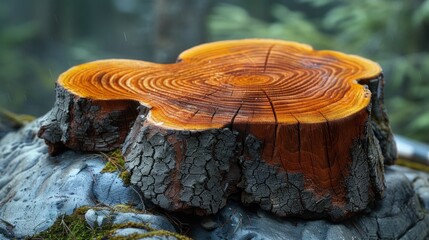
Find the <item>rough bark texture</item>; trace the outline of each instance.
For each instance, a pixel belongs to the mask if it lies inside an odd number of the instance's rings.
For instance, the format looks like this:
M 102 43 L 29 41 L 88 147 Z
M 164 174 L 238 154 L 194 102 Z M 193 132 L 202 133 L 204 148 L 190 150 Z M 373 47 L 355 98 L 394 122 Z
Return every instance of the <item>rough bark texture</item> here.
M 366 123 L 361 129 L 357 128 L 357 132 L 363 131 L 361 138 L 354 140 L 351 148 L 346 150 L 351 159 L 337 159 L 337 161 L 346 163 L 334 181 L 328 172 L 328 182 L 322 180 L 318 174 L 311 175 L 305 174 L 306 164 L 315 171 L 325 171 L 317 163 L 307 162 L 298 162 L 299 167 L 289 167 L 267 163 L 264 159 L 264 142 L 252 135 L 227 128 L 207 131 L 185 131 L 169 130 L 146 121 L 147 110 L 143 112 L 135 123 L 124 147 L 124 155 L 127 160 L 127 167 L 132 175 L 131 182 L 141 188 L 146 198 L 168 210 L 192 210 L 198 213 L 215 213 L 224 206 L 229 195 L 238 191 L 242 193 L 242 202 L 248 204 L 258 204 L 261 208 L 275 213 L 280 216 L 297 216 L 305 218 L 329 217 L 334 220 L 340 220 L 365 209 L 383 196 L 384 187 L 383 160 L 390 157 L 394 149 L 383 150 L 381 142 L 385 145 L 395 146 L 389 138 L 377 138 L 374 132 L 384 132 L 390 137 L 390 130 L 380 129 L 378 124 L 382 123 L 388 126 L 383 119 L 375 124 L 371 114 L 375 111 L 384 110 L 379 97 L 373 97 L 371 106 L 361 114 Z M 298 130 L 293 130 L 288 133 L 303 134 L 309 131 L 314 131 L 311 126 L 301 125 Z M 340 123 L 330 123 L 330 131 L 341 131 L 341 126 L 347 126 L 347 120 Z M 311 146 L 315 148 L 326 143 L 313 141 Z M 347 145 L 345 140 L 350 133 L 346 132 L 340 143 Z M 334 144 L 330 153 L 342 151 Z M 301 148 L 305 146 L 304 140 L 297 139 Z M 380 83 L 382 78 L 369 81 Z M 239 189 L 235 188 L 238 179 L 240 180 Z M 303 148 L 295 150 L 300 155 Z M 328 188 L 319 186 L 324 183 Z M 218 139 L 222 139 L 220 147 Z M 235 128 L 242 129 L 241 125 Z M 329 157 L 334 158 L 341 154 Z M 380 108 L 370 107 L 374 105 Z M 292 144 L 294 139 L 290 137 Z
M 143 109 L 126 140 L 123 150 L 127 168 L 132 174 L 131 182 L 141 189 L 146 199 L 165 209 L 173 211 L 192 211 L 198 214 L 212 214 L 224 207 L 229 196 L 234 193 L 241 192 L 242 203 L 257 205 L 280 216 L 296 216 L 304 218 L 314 218 L 327 217 L 335 221 L 341 220 L 365 209 L 383 196 L 384 187 L 383 156 L 391 153 L 383 151 L 380 142 L 374 134 L 377 130 L 370 114 L 376 108 L 370 107 L 361 115 L 367 119 L 367 124 L 362 127 L 363 133 L 360 139 L 354 140 L 352 147 L 348 150 L 351 161 L 342 169 L 341 176 L 330 189 L 322 188 L 316 184 L 318 175 L 309 176 L 286 168 L 278 164 L 267 163 L 263 158 L 264 142 L 252 135 L 245 135 L 241 132 L 228 128 L 203 131 L 187 131 L 169 130 L 147 121 L 148 110 Z M 299 162 L 301 169 L 314 167 L 312 162 Z M 300 133 L 308 126 L 301 126 Z M 334 129 L 336 123 L 331 123 L 331 128 Z M 378 98 L 373 98 L 373 102 L 378 101 Z M 380 141 L 388 141 L 381 137 Z M 348 159 L 338 159 L 344 162 Z
M 380 67 L 369 60 L 332 51 L 317 51 L 306 45 L 274 40 L 244 40 L 220 42 L 198 46 L 181 54 L 179 63 L 166 65 L 130 60 L 111 60 L 97 61 L 72 68 L 59 77 L 57 89 L 57 101 L 50 118 L 39 131 L 39 136 L 45 139 L 53 155 L 63 147 L 86 151 L 108 151 L 123 145 L 123 152 L 132 183 L 141 189 L 146 199 L 167 210 L 212 214 L 223 208 L 231 194 L 238 193 L 244 203 L 257 205 L 280 216 L 296 216 L 304 218 L 316 218 L 325 217 L 338 221 L 366 209 L 383 196 L 384 186 L 383 163 L 391 164 L 396 156 L 396 150 L 383 103 L 383 78 Z
M 86 99 L 75 96 L 57 84 L 56 89 L 56 101 L 48 119 L 44 121 L 43 125 L 38 132 L 38 136 L 44 139 L 49 148 L 50 154 L 54 155 L 62 151 L 65 147 L 72 149 L 84 151 L 109 151 L 120 147 L 129 131 L 130 127 L 135 120 L 138 114 L 137 108 L 139 104 L 132 101 L 103 101 Z
M 267 163 L 264 159 L 264 142 L 252 135 L 228 128 L 202 131 L 187 131 L 169 130 L 145 120 L 149 110 L 141 106 L 141 113 L 137 114 L 137 104 L 131 101 L 96 101 L 77 97 L 65 90 L 61 86 L 57 86 L 57 101 L 51 114 L 39 131 L 39 136 L 45 139 L 51 154 L 55 154 L 65 147 L 85 151 L 107 151 L 120 147 L 127 135 L 123 149 L 127 168 L 132 174 L 131 182 L 141 189 L 146 199 L 167 210 L 193 212 L 200 214 L 212 214 L 224 207 L 229 196 L 234 193 L 241 192 L 243 202 L 247 204 L 258 204 L 262 209 L 270 211 L 280 216 L 297 216 L 307 218 L 329 217 L 334 220 L 340 220 L 365 209 L 381 196 L 384 188 L 383 160 L 391 160 L 396 153 L 381 98 L 379 94 L 373 94 L 371 107 L 362 115 L 368 119 L 362 137 L 354 141 L 352 148 L 348 150 L 351 161 L 342 170 L 340 178 L 330 185 L 330 190 L 318 188 L 315 177 L 292 171 L 278 164 Z M 370 81 L 370 90 L 377 86 L 378 92 L 382 78 Z M 313 168 L 313 162 L 299 162 L 301 169 Z M 302 124 L 298 131 L 302 134 L 306 126 Z M 136 115 L 138 120 L 130 127 Z M 243 127 L 236 124 L 239 131 Z M 336 124 L 331 123 L 331 129 Z
M 329 191 L 317 189 L 310 178 L 301 173 L 289 172 L 279 165 L 267 164 L 262 157 L 263 142 L 251 135 L 244 136 L 228 128 L 203 131 L 185 131 L 169 130 L 146 122 L 147 109 L 143 108 L 129 135 L 124 146 L 124 155 L 127 160 L 126 166 L 132 174 L 131 181 L 143 191 L 144 197 L 163 208 L 170 210 L 193 211 L 200 214 L 215 213 L 224 206 L 230 195 L 242 190 L 242 201 L 249 204 L 256 203 L 266 210 L 271 211 L 281 216 L 294 215 L 308 218 L 327 217 L 337 220 L 364 209 L 375 199 L 379 198 L 383 190 L 383 164 L 379 142 L 373 135 L 372 128 L 366 128 L 365 138 L 356 141 L 349 153 L 353 160 L 344 172 L 345 178 Z M 134 104 L 127 108 L 125 103 L 115 104 L 106 104 L 111 112 L 102 112 L 100 106 L 103 101 L 95 101 L 74 97 L 58 85 L 56 105 L 49 118 L 45 122 L 39 133 L 48 143 L 52 154 L 64 145 L 69 148 L 89 151 L 107 151 L 118 147 L 124 140 L 120 136 L 126 135 L 131 119 L 123 119 L 120 123 L 111 121 L 121 114 L 121 110 L 136 116 Z M 333 196 L 339 192 L 344 192 L 341 200 Z M 118 110 L 112 107 L 122 107 Z M 111 136 L 110 141 L 105 136 Z
M 379 141 L 380 146 L 383 154 L 384 159 L 384 163 L 388 165 L 393 165 L 397 157 L 397 151 L 396 146 L 391 129 L 389 124 L 389 120 L 384 105 L 384 81 L 383 74 L 376 79 L 371 80 L 366 83 L 370 90 L 372 94 L 371 103 L 371 127 L 376 137 Z
M 215 213 L 226 204 L 226 200 L 230 194 L 237 191 L 236 185 L 241 176 L 238 168 L 236 155 L 240 146 L 237 140 L 237 133 L 227 129 L 215 129 L 199 132 L 167 130 L 147 122 L 144 114 L 139 116 L 126 140 L 123 151 L 126 162 L 126 168 L 132 173 L 131 183 L 140 187 L 146 199 L 150 199 L 153 203 L 167 210 L 178 210 L 187 211 L 191 210 L 199 214 Z
M 309 179 L 302 174 L 298 173 L 289 173 L 283 170 L 281 166 L 272 166 L 260 158 L 261 142 L 251 136 L 247 137 L 245 147 L 248 152 L 246 157 L 242 157 L 241 166 L 243 172 L 243 176 L 241 184 L 244 188 L 242 195 L 242 199 L 243 203 L 257 203 L 262 209 L 270 211 L 280 216 L 296 216 L 307 218 L 329 217 L 333 220 L 340 220 L 365 209 L 372 203 L 374 199 L 380 199 L 384 190 L 384 177 L 382 157 L 380 149 L 370 129 L 368 129 L 369 134 L 368 139 L 364 139 L 356 141 L 351 150 L 352 162 L 345 173 L 344 186 L 337 186 L 337 189 L 345 188 L 346 194 L 341 202 L 335 199 L 335 189 L 332 193 L 327 191 L 320 195 L 320 190 L 307 187 Z

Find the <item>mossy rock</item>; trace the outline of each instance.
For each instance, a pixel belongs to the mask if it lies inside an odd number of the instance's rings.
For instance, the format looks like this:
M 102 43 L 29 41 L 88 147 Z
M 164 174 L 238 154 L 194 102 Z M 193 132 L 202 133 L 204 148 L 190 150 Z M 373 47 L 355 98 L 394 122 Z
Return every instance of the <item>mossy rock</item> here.
M 149 223 L 128 221 L 130 222 L 115 223 L 119 219 L 118 214 L 126 213 L 141 214 L 146 214 L 141 211 L 134 209 L 130 206 L 120 205 L 122 206 L 108 207 L 87 207 L 87 206 L 78 208 L 70 215 L 64 215 L 58 218 L 50 228 L 42 232 L 27 239 L 74 239 L 110 239 L 114 240 L 131 239 L 140 239 L 150 237 L 168 237 L 180 240 L 186 240 L 190 239 L 189 237 L 170 231 L 152 227 Z M 103 221 L 101 225 L 96 224 L 92 226 L 88 223 L 87 215 L 88 211 L 102 211 L 108 221 Z M 123 230 L 128 229 L 131 234 L 125 235 L 118 235 L 118 230 Z M 144 233 L 138 232 L 138 230 L 144 230 Z
M 119 177 L 123 180 L 126 185 L 129 185 L 131 176 L 129 172 L 125 169 L 125 160 L 122 154 L 120 149 L 117 149 L 113 151 L 106 154 L 101 154 L 106 158 L 107 162 L 105 166 L 102 170 L 101 172 L 119 172 Z

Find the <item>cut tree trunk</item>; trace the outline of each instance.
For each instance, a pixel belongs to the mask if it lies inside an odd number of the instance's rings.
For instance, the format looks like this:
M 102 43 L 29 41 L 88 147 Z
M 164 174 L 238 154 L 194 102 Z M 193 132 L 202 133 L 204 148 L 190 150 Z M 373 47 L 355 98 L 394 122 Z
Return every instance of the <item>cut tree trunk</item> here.
M 62 74 L 58 79 L 56 104 L 50 118 L 40 131 L 39 136 L 45 139 L 53 154 L 64 147 L 87 151 L 107 151 L 122 146 L 127 167 L 131 174 L 131 182 L 141 189 L 145 198 L 167 210 L 191 211 L 200 214 L 215 213 L 224 206 L 230 194 L 239 193 L 244 203 L 255 204 L 280 216 L 296 216 L 306 218 L 328 217 L 334 220 L 341 220 L 365 209 L 382 196 L 384 188 L 383 163 L 392 164 L 396 156 L 396 150 L 383 103 L 383 77 L 379 65 L 367 59 L 332 51 L 316 51 L 307 45 L 276 40 L 253 39 L 218 42 L 198 46 L 182 53 L 175 64 L 160 64 L 131 60 L 107 60 L 92 62 L 75 67 Z M 134 110 L 141 104 L 139 114 Z

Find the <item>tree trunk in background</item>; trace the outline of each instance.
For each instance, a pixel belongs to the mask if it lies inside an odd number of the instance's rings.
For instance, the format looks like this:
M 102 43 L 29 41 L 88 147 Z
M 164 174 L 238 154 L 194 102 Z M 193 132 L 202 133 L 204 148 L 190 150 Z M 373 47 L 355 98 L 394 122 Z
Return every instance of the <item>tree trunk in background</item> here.
M 206 17 L 212 6 L 213 0 L 195 0 L 191 1 L 187 0 L 179 0 L 173 1 L 163 0 L 155 1 L 154 10 L 155 8 L 154 45 L 154 59 L 158 62 L 174 62 L 179 53 L 186 49 L 204 42 L 206 41 Z

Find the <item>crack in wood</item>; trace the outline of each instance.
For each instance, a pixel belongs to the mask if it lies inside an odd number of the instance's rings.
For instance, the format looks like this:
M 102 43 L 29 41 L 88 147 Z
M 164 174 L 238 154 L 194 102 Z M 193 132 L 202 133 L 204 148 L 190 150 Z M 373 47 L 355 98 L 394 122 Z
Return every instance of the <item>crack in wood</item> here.
M 220 89 L 215 89 L 215 90 L 205 95 L 205 97 L 209 97 L 218 92 L 223 89 L 218 88 Z
M 327 144 L 332 141 L 331 134 L 331 130 L 330 126 L 329 121 L 323 113 L 319 111 L 317 111 L 326 121 L 325 123 L 327 132 L 326 136 L 324 133 L 325 145 L 325 154 L 326 156 L 329 169 L 329 174 L 330 184 L 333 191 L 335 195 L 338 195 L 335 186 L 333 182 L 332 175 L 332 168 L 331 157 L 329 153 L 329 148 L 328 150 Z
M 303 169 L 301 161 L 301 138 L 300 133 L 301 129 L 300 122 L 296 116 L 294 114 L 290 113 L 295 120 L 297 121 L 297 125 L 298 131 L 297 130 L 298 136 L 298 161 L 301 168 L 302 169 Z
M 274 137 L 273 146 L 272 154 L 272 158 L 274 158 L 275 153 L 276 149 L 277 136 L 278 128 L 278 120 L 277 116 L 273 102 L 266 91 L 264 89 L 263 91 L 271 107 L 275 121 Z
M 200 110 L 201 109 L 197 109 L 191 116 L 191 118 L 195 117 L 195 115 L 197 115 Z
M 235 119 L 237 116 L 239 112 L 243 105 L 243 103 L 242 101 L 239 107 L 234 114 L 230 122 L 231 122 L 230 124 L 230 128 L 233 129 L 233 127 Z
M 266 72 L 266 70 L 270 54 L 271 54 L 271 51 L 275 45 L 276 44 L 274 44 L 270 46 L 267 52 L 264 64 L 263 72 Z
M 215 115 L 216 114 L 218 109 L 216 108 L 214 108 L 214 110 L 211 116 L 210 122 L 212 123 Z

